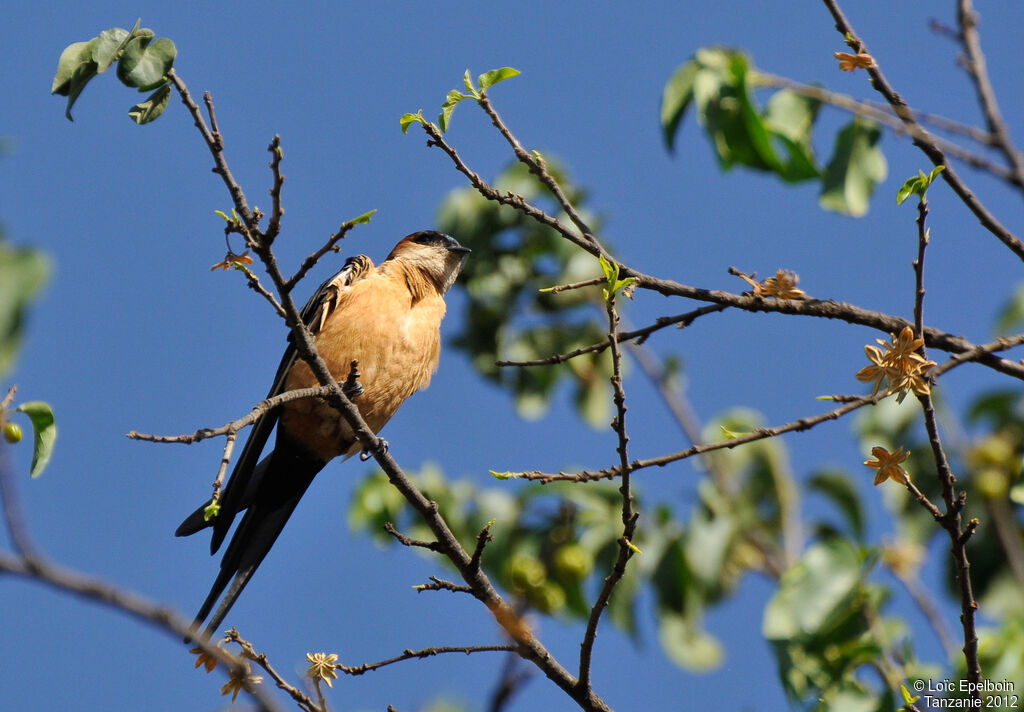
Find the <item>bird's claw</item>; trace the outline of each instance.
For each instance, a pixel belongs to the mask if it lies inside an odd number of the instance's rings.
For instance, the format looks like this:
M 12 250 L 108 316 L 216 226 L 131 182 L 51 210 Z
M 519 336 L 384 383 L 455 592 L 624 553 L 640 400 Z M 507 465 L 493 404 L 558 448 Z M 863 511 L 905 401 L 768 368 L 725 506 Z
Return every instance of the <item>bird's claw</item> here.
M 389 445 L 387 441 L 382 438 L 378 440 L 378 446 L 376 452 L 382 454 L 388 452 L 389 448 Z M 374 452 L 368 448 L 361 451 L 359 457 L 360 461 L 365 462 L 373 456 Z
M 342 389 L 343 393 L 351 400 L 361 396 L 364 392 L 364 388 L 358 380 L 351 379 L 343 384 Z

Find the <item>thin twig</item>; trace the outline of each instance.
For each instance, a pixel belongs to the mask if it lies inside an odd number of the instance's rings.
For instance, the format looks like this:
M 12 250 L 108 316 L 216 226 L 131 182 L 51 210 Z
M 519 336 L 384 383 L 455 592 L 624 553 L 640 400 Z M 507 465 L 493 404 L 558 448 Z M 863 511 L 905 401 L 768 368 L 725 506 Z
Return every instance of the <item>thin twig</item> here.
M 224 450 L 216 478 L 213 484 L 213 492 L 212 497 L 213 501 L 219 500 L 221 490 L 231 458 L 237 437 L 237 431 L 230 431 L 226 434 Z
M 247 226 L 252 226 L 253 221 L 253 215 L 246 200 L 244 193 L 229 169 L 223 151 L 223 141 L 219 131 L 215 133 L 211 132 L 202 116 L 199 107 L 192 98 L 184 82 L 172 68 L 166 75 L 178 92 L 183 102 L 193 118 L 195 125 L 200 132 L 214 159 L 215 167 L 214 172 L 221 176 L 232 197 L 233 202 L 237 211 Z M 216 121 L 212 101 L 207 91 L 205 98 L 209 114 L 216 130 Z
M 235 628 L 231 628 L 226 633 L 225 641 L 239 645 L 245 657 L 253 661 L 273 679 L 277 687 L 285 692 L 304 710 L 308 712 L 323 712 L 327 708 L 316 703 L 298 688 L 287 682 L 270 663 L 266 653 L 257 653 L 251 643 L 241 637 Z
M 281 201 L 282 186 L 286 178 L 281 171 L 281 162 L 283 158 L 283 153 L 280 136 L 275 134 L 268 148 L 272 155 L 270 166 L 273 178 L 273 184 L 270 190 L 270 194 L 272 201 L 272 208 L 265 235 L 266 243 L 271 244 L 280 232 L 281 220 L 284 214 Z
M 13 400 L 17 391 L 17 385 L 13 385 L 9 387 L 6 396 L 0 401 L 0 411 L 6 410 L 13 402 Z
M 452 592 L 474 594 L 472 587 L 460 585 L 450 581 L 433 576 L 429 576 L 432 583 L 428 584 L 421 584 L 413 587 L 417 592 L 432 591 L 439 591 L 444 590 Z
M 971 695 L 979 708 L 982 704 L 980 687 L 981 669 L 978 653 L 978 639 L 975 627 L 977 604 L 974 599 L 969 572 L 969 563 L 966 552 L 966 542 L 975 529 L 970 524 L 966 530 L 962 527 L 961 512 L 965 502 L 965 493 L 957 493 L 955 487 L 956 479 L 949 464 L 941 439 L 930 390 L 925 390 L 917 394 L 924 416 L 925 426 L 933 456 L 945 506 L 945 512 L 941 512 L 908 480 L 907 485 L 919 500 L 948 533 L 951 541 L 951 550 L 956 568 L 956 576 L 961 596 L 961 619 L 964 637 L 964 652 L 968 680 L 976 685 Z M 918 205 L 918 257 L 914 264 L 916 288 L 914 313 L 917 328 L 922 329 L 924 288 L 924 258 L 928 240 L 928 230 L 926 223 L 928 212 L 926 200 L 922 195 Z M 923 359 L 927 359 L 927 351 L 923 344 L 917 351 Z
M 384 527 L 385 531 L 393 537 L 404 546 L 424 548 L 436 552 L 441 551 L 438 541 L 425 541 L 413 539 L 399 532 L 395 526 L 390 522 L 385 522 Z
M 335 664 L 335 669 L 351 676 L 357 676 L 399 662 L 412 659 L 422 659 L 442 654 L 459 653 L 468 655 L 479 652 L 513 652 L 517 650 L 517 646 L 513 644 L 497 644 L 495 645 L 463 646 L 449 646 L 431 647 L 418 650 L 407 649 L 400 655 L 381 661 L 351 667 L 340 664 Z
M 623 343 L 635 340 L 637 345 L 642 344 L 652 333 L 676 324 L 680 329 L 688 326 L 699 317 L 704 315 L 723 311 L 729 307 L 725 305 L 710 305 L 678 315 L 670 317 L 659 317 L 654 324 L 642 328 L 629 331 L 620 332 L 615 336 L 619 342 Z M 555 355 L 539 359 L 523 361 L 497 361 L 495 365 L 502 367 L 525 367 L 560 364 L 585 353 L 600 353 L 610 347 L 610 340 L 606 339 L 600 342 L 576 349 L 568 353 Z
M 914 142 L 928 157 L 935 166 L 946 166 L 941 176 L 985 227 L 1021 259 L 1024 260 L 1024 243 L 998 220 L 966 185 L 950 164 L 944 153 L 924 127 L 917 122 L 904 101 L 888 82 L 876 58 L 873 66 L 866 69 L 872 80 L 872 85 L 886 100 L 914 137 Z M 822 0 L 834 19 L 836 28 L 856 53 L 868 53 L 867 48 L 839 7 L 837 0 Z
M 913 127 L 909 126 L 893 113 L 889 107 L 866 101 L 861 101 L 847 95 L 831 91 L 817 86 L 805 84 L 766 72 L 756 71 L 753 79 L 756 85 L 786 89 L 795 93 L 870 119 L 882 124 L 893 130 L 896 135 L 904 135 L 933 142 L 947 154 L 963 161 L 970 166 L 986 171 L 1014 185 L 1018 185 L 1015 173 L 951 141 L 924 132 L 919 122 Z M 945 118 L 907 108 L 916 121 L 929 121 L 947 130 L 959 132 L 983 143 L 991 144 L 991 137 L 987 133 Z
M 619 322 L 615 307 L 615 294 L 610 292 L 605 302 L 608 321 L 608 338 L 610 345 L 613 369 L 611 380 L 616 414 L 612 426 L 617 436 L 617 449 L 621 482 L 619 490 L 622 500 L 621 519 L 624 531 L 618 541 L 619 552 L 611 571 L 604 581 L 599 594 L 589 614 L 585 632 L 580 648 L 579 687 L 588 692 L 591 684 L 591 662 L 599 622 L 615 588 L 625 575 L 628 562 L 637 551 L 633 541 L 639 514 L 633 510 L 633 496 L 631 490 L 631 467 L 628 456 L 628 436 L 626 428 L 626 399 L 622 381 L 621 354 L 616 336 Z
M 752 442 L 775 437 L 788 432 L 802 432 L 828 421 L 836 420 L 852 411 L 868 405 L 873 405 L 893 394 L 882 392 L 871 396 L 860 397 L 835 409 L 813 417 L 805 417 L 774 428 L 760 428 L 749 434 L 718 442 L 696 445 L 684 450 L 652 458 L 635 460 L 628 466 L 631 471 L 657 466 L 661 467 L 688 458 L 721 449 L 730 449 Z M 556 481 L 583 482 L 617 478 L 620 473 L 620 466 L 594 471 L 586 470 L 574 473 L 546 473 L 535 471 L 516 473 L 517 478 L 540 481 L 545 484 Z
M 137 431 L 130 431 L 126 434 L 127 438 L 150 442 L 192 444 L 209 438 L 236 432 L 242 428 L 252 424 L 261 417 L 271 410 L 286 403 L 306 398 L 322 398 L 330 393 L 330 389 L 322 386 L 287 391 L 264 400 L 254 406 L 249 414 L 217 428 L 204 428 L 188 434 L 170 436 L 141 433 Z
M 323 246 L 316 251 L 305 258 L 297 271 L 285 282 L 284 287 L 285 291 L 291 291 L 294 287 L 318 262 L 324 255 L 331 251 L 338 251 L 337 243 L 342 240 L 355 225 L 355 221 L 346 221 L 339 229 L 336 233 L 332 234 Z
M 573 283 L 551 286 L 540 291 L 550 294 L 554 294 L 569 290 L 573 290 L 601 284 L 605 284 L 606 280 L 603 276 L 593 278 Z
M 101 604 L 138 620 L 148 623 L 180 640 L 190 634 L 192 625 L 168 607 L 148 600 L 135 593 L 93 577 L 87 577 L 75 571 L 53 564 L 33 543 L 19 506 L 13 478 L 10 473 L 2 446 L 0 446 L 0 492 L 6 524 L 21 556 L 0 552 L 0 572 L 10 573 Z M 208 656 L 218 661 L 230 675 L 243 673 L 245 668 L 240 661 L 207 638 L 195 640 L 193 644 Z M 254 684 L 246 683 L 244 688 L 259 704 L 262 710 L 276 712 L 282 708 L 265 691 Z
M 493 124 L 510 145 L 518 160 L 528 167 L 529 171 L 538 178 L 543 185 L 549 190 L 571 221 L 577 228 L 582 236 L 592 244 L 595 249 L 604 252 L 590 228 L 585 222 L 566 195 L 559 184 L 547 170 L 544 160 L 537 154 L 532 154 L 525 149 L 517 138 L 510 131 L 484 92 L 477 101 L 490 118 Z
M 995 147 L 1002 152 L 1010 166 L 1016 185 L 1024 190 L 1024 159 L 1016 149 L 1010 136 L 1008 128 L 1001 114 L 995 94 L 988 75 L 985 57 L 982 51 L 977 29 L 978 17 L 971 0 L 958 0 L 957 16 L 960 29 L 960 38 L 967 58 L 966 67 L 977 91 L 979 103 L 985 116 L 987 127 L 994 140 Z

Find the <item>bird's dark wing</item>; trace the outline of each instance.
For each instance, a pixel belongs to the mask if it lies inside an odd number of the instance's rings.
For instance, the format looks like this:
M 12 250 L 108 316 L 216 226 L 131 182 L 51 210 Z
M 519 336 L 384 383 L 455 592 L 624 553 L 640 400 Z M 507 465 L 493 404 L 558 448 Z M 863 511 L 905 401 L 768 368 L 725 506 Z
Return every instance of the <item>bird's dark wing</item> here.
M 211 544 L 211 554 L 216 553 L 229 530 L 236 514 L 247 508 L 262 479 L 266 463 L 260 463 L 259 458 L 277 422 L 280 412 L 280 407 L 267 411 L 255 422 L 219 501 L 220 509 L 217 516 L 208 521 L 204 517 L 209 502 L 205 502 L 184 520 L 175 531 L 175 536 L 188 536 L 208 527 L 214 528 Z M 301 319 L 314 334 L 319 332 L 327 318 L 336 309 L 342 289 L 363 277 L 375 266 L 365 254 L 348 258 L 340 271 L 320 285 L 301 310 Z M 286 378 L 297 358 L 293 335 L 289 333 L 287 346 L 267 397 L 271 398 L 283 392 Z
M 247 510 L 222 560 L 219 574 L 195 621 L 196 626 L 205 619 L 230 580 L 232 584 L 207 628 L 208 633 L 217 627 L 270 549 L 312 479 L 326 463 L 310 456 L 294 443 L 286 433 L 279 432 L 274 451 L 258 464 L 258 459 L 279 417 L 279 407 L 265 414 L 255 423 L 221 499 L 218 515 L 210 523 L 203 520 L 204 504 L 185 520 L 175 533 L 180 537 L 213 525 L 211 554 L 218 549 L 238 512 Z M 301 319 L 314 334 L 318 333 L 326 320 L 337 308 L 344 288 L 365 276 L 374 266 L 367 256 L 360 255 L 347 260 L 342 270 L 322 284 L 302 309 Z M 287 377 L 298 356 L 293 340 L 289 335 L 289 344 L 283 356 L 268 398 L 283 392 Z

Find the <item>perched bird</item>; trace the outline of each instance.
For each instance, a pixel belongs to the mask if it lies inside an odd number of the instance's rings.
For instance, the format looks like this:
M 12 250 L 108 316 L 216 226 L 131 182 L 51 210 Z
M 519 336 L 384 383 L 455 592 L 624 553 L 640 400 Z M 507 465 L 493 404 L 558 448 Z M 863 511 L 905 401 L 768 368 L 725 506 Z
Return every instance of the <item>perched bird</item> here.
M 371 431 L 378 433 L 410 395 L 427 386 L 437 367 L 440 353 L 440 324 L 447 308 L 443 297 L 456 279 L 469 250 L 450 237 L 435 231 L 421 231 L 403 238 L 378 267 L 365 254 L 348 259 L 341 271 L 321 285 L 302 310 L 301 318 L 314 335 L 317 348 L 337 381 L 346 382 L 353 360 L 358 362 L 360 390 L 354 400 Z M 228 588 L 205 632 L 215 631 L 272 546 L 315 475 L 333 458 L 359 453 L 361 446 L 339 412 L 317 397 L 288 402 L 266 413 L 255 423 L 221 497 L 219 513 L 207 522 L 204 518 L 205 503 L 183 521 L 174 534 L 185 537 L 212 526 L 211 554 L 216 552 L 224 540 L 236 515 L 246 510 L 221 560 L 220 571 L 194 622 L 196 630 Z M 268 397 L 292 390 L 317 386 L 317 380 L 290 340 Z M 276 423 L 278 429 L 274 448 L 265 458 L 258 460 Z

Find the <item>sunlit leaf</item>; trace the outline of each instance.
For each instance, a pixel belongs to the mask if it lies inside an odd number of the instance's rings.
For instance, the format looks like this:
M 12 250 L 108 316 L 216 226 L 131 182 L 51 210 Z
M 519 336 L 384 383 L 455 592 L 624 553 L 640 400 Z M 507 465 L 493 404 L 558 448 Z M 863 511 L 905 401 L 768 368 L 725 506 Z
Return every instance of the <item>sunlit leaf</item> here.
M 53 413 L 49 404 L 41 401 L 24 402 L 15 409 L 16 412 L 21 412 L 27 415 L 32 423 L 34 434 L 34 441 L 33 458 L 31 468 L 31 477 L 38 477 L 43 471 L 51 458 L 57 434 L 57 430 Z
M 511 67 L 505 67 L 492 70 L 479 75 L 478 79 L 479 91 L 484 92 L 492 86 L 498 83 L 519 75 L 520 71 Z
M 142 92 L 154 90 L 164 82 L 166 75 L 172 68 L 176 55 L 176 48 L 173 41 L 167 38 L 153 39 L 152 35 L 140 33 L 130 39 L 125 47 L 119 61 L 117 75 L 125 85 L 136 88 Z
M 793 565 L 783 576 L 777 590 L 765 608 L 763 619 L 763 634 L 769 641 L 786 641 L 803 639 L 824 634 L 838 619 L 838 612 L 850 604 L 863 577 L 864 570 L 862 557 L 853 545 L 839 538 L 834 538 L 812 545 L 797 564 Z
M 427 123 L 422 114 L 422 110 L 421 110 L 415 114 L 409 113 L 404 114 L 400 119 L 400 124 L 403 134 L 407 133 L 408 127 L 414 123 L 418 123 L 425 126 Z

